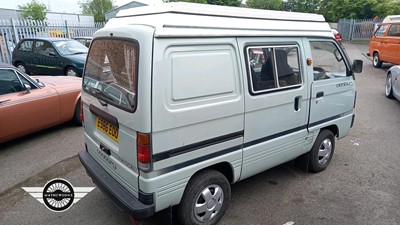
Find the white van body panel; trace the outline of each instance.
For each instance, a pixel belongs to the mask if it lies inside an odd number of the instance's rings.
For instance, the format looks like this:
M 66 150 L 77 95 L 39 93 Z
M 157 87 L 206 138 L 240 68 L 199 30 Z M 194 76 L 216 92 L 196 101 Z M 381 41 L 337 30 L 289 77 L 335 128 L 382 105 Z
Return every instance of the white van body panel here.
M 130 112 L 103 102 L 85 91 L 82 92 L 83 109 L 85 120 L 85 138 L 88 154 L 112 177 L 110 188 L 115 182 L 120 184 L 140 202 L 154 208 L 154 211 L 147 209 L 146 214 L 130 212 L 144 217 L 179 203 L 191 178 L 200 171 L 211 168 L 223 172 L 231 184 L 295 158 L 310 151 L 321 130 L 329 128 L 339 138 L 346 136 L 354 119 L 355 89 L 354 77 L 347 74 L 338 78 L 316 80 L 313 61 L 316 57 L 311 42 L 329 43 L 337 47 L 348 71 L 352 68 L 345 54 L 334 40 L 329 26 L 321 15 L 260 10 L 182 3 L 169 3 L 156 6 L 122 10 L 101 29 L 95 33 L 91 48 L 100 40 L 120 40 L 136 42 L 139 47 L 137 86 L 137 108 Z M 249 52 L 251 48 L 261 51 L 265 62 L 268 50 L 275 62 L 275 88 L 260 90 L 256 89 Z M 295 72 L 298 83 L 290 84 L 281 82 L 277 64 L 279 52 L 286 50 L 287 58 L 296 61 L 298 65 Z M 116 117 L 119 127 L 119 143 L 98 130 L 95 119 L 105 114 Z M 137 137 L 144 132 L 151 139 L 148 168 L 144 169 L 138 161 Z M 111 155 L 105 155 L 102 146 L 111 151 Z M 135 59 L 121 57 L 127 64 Z M 322 96 L 316 96 L 322 91 Z
M 243 83 L 236 40 L 232 38 L 204 39 L 164 39 L 155 39 L 154 49 L 159 49 L 160 53 L 154 55 L 153 88 L 152 130 L 153 158 L 153 172 L 143 175 L 144 178 L 153 178 L 149 180 L 141 180 L 140 187 L 147 191 L 153 192 L 161 197 L 156 199 L 160 207 L 168 206 L 173 198 L 175 202 L 183 195 L 184 188 L 192 175 L 201 168 L 219 163 L 226 162 L 231 166 L 234 172 L 234 181 L 239 179 L 241 169 L 244 117 Z M 176 179 L 182 185 L 182 189 L 174 189 Z M 229 157 L 220 157 L 221 153 Z
M 134 195 L 138 197 L 138 192 L 139 188 L 138 183 L 139 172 L 137 166 L 137 156 L 135 152 L 136 135 L 136 131 L 147 132 L 151 131 L 150 115 L 151 103 L 149 100 L 151 95 L 150 89 L 140 87 L 137 100 L 138 106 L 134 114 L 122 110 L 112 105 L 102 106 L 98 99 L 84 91 L 82 93 L 83 108 L 85 120 L 85 140 L 88 150 L 91 154 L 102 166 L 110 174 L 121 184 Z M 123 25 L 96 32 L 93 38 L 106 37 L 115 36 L 129 40 L 134 39 L 140 42 L 140 50 L 144 52 L 153 52 L 152 39 L 154 30 L 148 26 Z M 96 117 L 89 111 L 90 105 L 94 106 L 110 115 L 118 115 L 119 127 L 119 143 L 116 142 L 102 132 L 96 129 Z M 138 82 L 138 86 L 148 86 L 151 82 L 151 68 L 152 54 L 140 54 L 140 63 L 138 73 L 142 75 Z M 111 155 L 107 156 L 100 148 L 101 144 L 111 151 Z
M 302 150 L 305 136 L 307 132 L 306 126 L 308 114 L 309 98 L 308 79 L 305 66 L 301 64 L 300 71 L 302 78 L 302 82 L 299 86 L 294 88 L 256 95 L 252 95 L 249 91 L 245 91 L 245 130 L 243 156 L 243 167 L 241 179 L 243 179 L 297 157 Z M 257 46 L 267 47 L 290 46 L 296 46 L 299 51 L 300 62 L 305 60 L 304 52 L 301 51 L 303 43 L 302 38 L 281 37 L 278 39 L 269 37 L 261 38 L 249 38 L 238 38 L 239 48 L 245 49 L 247 45 L 251 46 L 257 43 Z M 299 109 L 295 111 L 295 98 L 299 98 Z M 246 83 L 245 87 L 250 87 Z M 248 82 L 250 79 L 244 79 Z M 242 64 L 247 65 L 244 61 Z

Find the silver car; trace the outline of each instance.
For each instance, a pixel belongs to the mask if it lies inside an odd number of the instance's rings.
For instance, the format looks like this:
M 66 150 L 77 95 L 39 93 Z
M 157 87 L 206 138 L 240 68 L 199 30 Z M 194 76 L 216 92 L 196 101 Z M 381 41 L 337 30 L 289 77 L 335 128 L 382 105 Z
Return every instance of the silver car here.
M 393 66 L 387 71 L 386 86 L 385 91 L 386 97 L 391 98 L 395 98 L 399 100 L 400 102 L 400 66 Z

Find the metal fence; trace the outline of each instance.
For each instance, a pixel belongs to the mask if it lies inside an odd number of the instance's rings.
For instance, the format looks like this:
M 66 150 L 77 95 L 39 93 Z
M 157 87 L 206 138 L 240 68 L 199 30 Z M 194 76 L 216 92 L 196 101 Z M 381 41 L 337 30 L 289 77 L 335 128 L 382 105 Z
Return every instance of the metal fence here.
M 353 41 L 368 42 L 372 36 L 377 24 L 381 23 L 383 21 L 379 21 L 370 19 L 359 20 L 355 19 L 340 19 L 338 23 L 338 30 L 342 35 L 342 39 L 348 41 Z
M 103 27 L 105 23 L 99 23 L 83 24 L 80 22 L 76 21 L 42 21 L 44 22 L 38 21 L 26 20 L 6 19 L 8 20 L 0 19 L 0 47 L 1 53 L 0 58 L 0 62 L 11 63 L 12 52 L 16 45 L 20 40 L 24 38 L 37 37 L 64 37 L 69 38 L 87 36 L 92 36 L 94 32 Z

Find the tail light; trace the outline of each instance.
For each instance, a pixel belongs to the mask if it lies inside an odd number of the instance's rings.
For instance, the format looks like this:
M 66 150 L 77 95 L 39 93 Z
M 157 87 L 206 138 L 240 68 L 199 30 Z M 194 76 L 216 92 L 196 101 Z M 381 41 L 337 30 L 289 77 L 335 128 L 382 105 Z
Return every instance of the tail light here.
M 138 132 L 137 133 L 137 158 L 139 165 L 140 169 L 146 171 L 150 169 L 151 155 L 151 145 L 150 134 L 146 134 Z

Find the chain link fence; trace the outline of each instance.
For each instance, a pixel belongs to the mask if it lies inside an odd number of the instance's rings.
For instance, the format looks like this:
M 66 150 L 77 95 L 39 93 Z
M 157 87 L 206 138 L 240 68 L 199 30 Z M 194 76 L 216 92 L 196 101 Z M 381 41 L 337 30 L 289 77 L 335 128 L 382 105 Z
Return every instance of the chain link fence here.
M 16 45 L 20 40 L 24 38 L 39 37 L 61 37 L 70 38 L 88 36 L 92 36 L 94 32 L 103 27 L 104 27 L 104 23 L 91 23 L 85 24 L 81 22 L 76 21 L 51 21 L 51 23 L 44 21 L 21 20 L 13 19 L 0 19 L 0 47 L 1 53 L 0 58 L 0 62 L 3 62 L 11 64 L 12 58 L 12 52 Z

